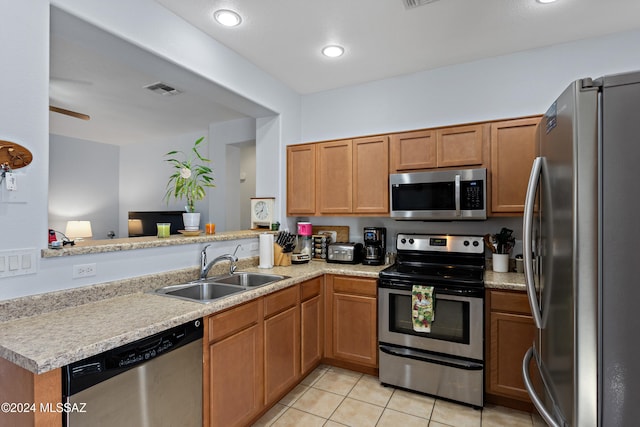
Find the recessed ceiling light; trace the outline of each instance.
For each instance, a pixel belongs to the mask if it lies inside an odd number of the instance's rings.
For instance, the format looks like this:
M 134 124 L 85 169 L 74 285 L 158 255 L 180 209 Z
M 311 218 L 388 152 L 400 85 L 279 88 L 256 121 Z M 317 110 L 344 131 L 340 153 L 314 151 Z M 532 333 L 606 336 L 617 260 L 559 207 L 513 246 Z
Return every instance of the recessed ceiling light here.
M 327 56 L 332 58 L 341 56 L 344 52 L 344 48 L 340 46 L 336 45 L 331 45 L 323 48 L 322 51 L 323 55 Z
M 552 3 L 556 1 L 557 0 L 535 0 L 538 2 L 543 4 Z
M 232 27 L 236 26 L 240 24 L 242 20 L 239 14 L 234 11 L 225 9 L 221 9 L 214 12 L 214 19 L 220 24 L 228 27 Z

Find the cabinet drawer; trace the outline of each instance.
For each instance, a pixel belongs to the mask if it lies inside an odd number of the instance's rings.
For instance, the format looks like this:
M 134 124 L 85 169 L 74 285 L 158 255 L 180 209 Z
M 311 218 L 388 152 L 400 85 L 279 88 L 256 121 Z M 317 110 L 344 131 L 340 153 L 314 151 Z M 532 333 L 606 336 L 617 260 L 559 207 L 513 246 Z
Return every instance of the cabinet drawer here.
M 297 304 L 298 287 L 296 285 L 269 295 L 264 298 L 264 314 L 265 318 L 278 313 Z
M 531 312 L 527 294 L 523 292 L 492 291 L 490 290 L 491 311 L 496 311 L 509 312 L 528 315 L 531 315 Z
M 377 294 L 377 279 L 371 279 L 347 276 L 333 276 L 333 293 L 344 293 L 371 296 L 375 297 Z
M 317 278 L 313 279 L 304 282 L 300 284 L 301 288 L 301 301 L 304 301 L 321 294 L 322 276 Z
M 209 324 L 209 342 L 217 341 L 239 331 L 259 322 L 260 318 L 259 307 L 260 300 L 253 301 L 212 316 L 208 318 Z

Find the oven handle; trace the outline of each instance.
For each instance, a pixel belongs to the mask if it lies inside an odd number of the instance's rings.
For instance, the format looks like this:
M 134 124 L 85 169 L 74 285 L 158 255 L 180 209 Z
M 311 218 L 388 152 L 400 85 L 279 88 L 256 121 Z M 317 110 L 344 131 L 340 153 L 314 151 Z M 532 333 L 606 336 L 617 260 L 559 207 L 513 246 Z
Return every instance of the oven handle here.
M 466 301 L 470 298 L 482 298 L 484 295 L 484 288 L 460 289 L 442 288 L 434 287 L 434 294 L 437 299 L 454 299 L 462 301 Z M 392 285 L 379 279 L 378 284 L 379 290 L 390 290 L 394 293 L 405 295 L 411 295 L 411 291 L 412 285 L 408 284 L 396 285 Z
M 478 363 L 469 361 L 453 359 L 452 358 L 428 354 L 404 348 L 399 349 L 383 345 L 379 346 L 380 351 L 393 356 L 407 358 L 425 362 L 466 370 L 481 370 L 484 368 L 482 363 Z

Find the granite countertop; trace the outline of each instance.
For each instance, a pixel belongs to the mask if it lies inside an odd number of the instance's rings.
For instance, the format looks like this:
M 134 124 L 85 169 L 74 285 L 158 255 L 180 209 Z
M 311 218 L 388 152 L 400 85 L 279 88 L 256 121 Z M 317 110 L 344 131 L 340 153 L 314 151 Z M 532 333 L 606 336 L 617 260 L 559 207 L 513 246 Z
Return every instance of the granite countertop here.
M 373 266 L 338 264 L 331 264 L 321 261 L 312 261 L 306 264 L 260 269 L 255 266 L 255 259 L 239 260 L 239 270 L 286 275 L 290 278 L 268 285 L 225 297 L 206 304 L 151 294 L 147 291 L 169 284 L 179 283 L 194 279 L 197 275 L 196 268 L 126 280 L 111 284 L 95 285 L 86 288 L 69 290 L 0 302 L 0 306 L 10 307 L 21 315 L 6 319 L 0 323 L 0 356 L 32 372 L 40 374 L 198 318 L 212 314 L 233 306 L 325 274 L 334 274 L 376 278 L 384 266 Z M 525 291 L 524 274 L 487 271 L 485 275 L 485 288 Z
M 15 318 L 0 323 L 0 356 L 34 373 L 40 374 L 184 323 L 202 317 L 324 274 L 335 274 L 377 278 L 379 272 L 384 266 L 329 264 L 319 261 L 313 261 L 307 264 L 262 269 L 239 266 L 242 271 L 255 271 L 290 276 L 290 278 L 268 285 L 225 297 L 206 304 L 188 301 L 146 293 L 150 288 L 143 287 L 136 292 L 113 296 L 97 285 L 99 292 L 109 297 L 92 301 L 85 296 L 74 306 L 68 306 L 46 312 L 38 312 L 28 317 Z M 43 304 L 43 296 L 35 296 L 33 304 Z M 69 295 L 80 297 L 79 292 L 69 291 Z M 63 291 L 58 293 L 58 300 L 65 295 Z M 194 268 L 191 280 L 196 277 Z M 149 280 L 141 277 L 140 281 Z
M 512 272 L 506 273 L 498 273 L 488 269 L 485 273 L 485 288 L 494 289 L 498 289 L 520 291 L 526 291 L 526 287 L 524 274 Z

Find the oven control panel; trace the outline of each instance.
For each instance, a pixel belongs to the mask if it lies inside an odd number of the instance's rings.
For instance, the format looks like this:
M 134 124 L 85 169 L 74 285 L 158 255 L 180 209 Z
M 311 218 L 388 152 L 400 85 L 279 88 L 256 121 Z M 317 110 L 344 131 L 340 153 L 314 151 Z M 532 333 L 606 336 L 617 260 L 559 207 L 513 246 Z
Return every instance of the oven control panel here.
M 410 234 L 398 234 L 396 246 L 398 251 L 406 250 L 411 251 L 440 252 L 473 253 L 484 253 L 483 236 L 440 235 Z

